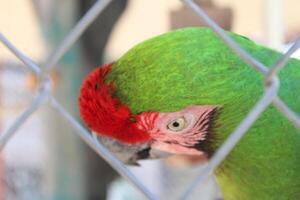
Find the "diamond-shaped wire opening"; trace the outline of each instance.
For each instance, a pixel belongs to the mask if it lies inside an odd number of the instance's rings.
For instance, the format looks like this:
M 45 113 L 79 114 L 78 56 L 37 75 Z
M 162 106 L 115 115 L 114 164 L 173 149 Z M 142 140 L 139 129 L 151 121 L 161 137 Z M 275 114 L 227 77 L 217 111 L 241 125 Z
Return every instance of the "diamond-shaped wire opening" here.
M 224 30 L 220 27 L 212 20 L 208 16 L 201 8 L 200 6 L 196 4 L 191 0 L 184 0 L 185 5 L 189 7 L 194 12 L 232 49 L 232 51 L 242 58 L 249 66 L 257 70 L 265 76 L 265 92 L 261 98 L 251 110 L 250 112 L 233 132 L 229 136 L 226 140 L 213 156 L 206 167 L 202 170 L 197 178 L 187 188 L 180 199 L 187 199 L 197 185 L 203 182 L 209 175 L 213 173 L 217 166 L 222 162 L 235 146 L 238 142 L 247 132 L 251 126 L 271 103 L 291 121 L 297 129 L 300 125 L 299 117 L 284 104 L 277 95 L 280 84 L 277 75 L 278 71 L 285 66 L 293 52 L 294 52 L 299 48 L 300 44 L 299 45 L 300 39 L 299 38 L 289 50 L 272 66 L 269 69 L 246 52 L 234 41 L 226 34 Z
M 98 0 L 87 12 L 82 18 L 75 26 L 73 30 L 71 30 L 69 35 L 65 37 L 65 39 L 53 52 L 46 61 L 44 67 L 40 68 L 32 61 L 19 51 L 2 35 L 0 39 L 4 44 L 9 44 L 8 47 L 15 53 L 17 57 L 25 63 L 33 71 L 38 75 L 39 80 L 41 80 L 44 86 L 41 90 L 40 94 L 25 111 L 16 121 L 9 129 L 9 130 L 0 137 L 0 142 L 2 141 L 3 146 L 16 131 L 24 122 L 40 105 L 42 101 L 45 97 L 49 97 L 48 98 L 50 105 L 76 129 L 79 136 L 98 154 L 105 160 L 121 175 L 128 180 L 150 199 L 157 199 L 127 168 L 127 167 L 118 160 L 104 147 L 93 139 L 89 132 L 85 130 L 75 118 L 67 112 L 65 110 L 51 95 L 47 96 L 50 89 L 50 83 L 48 79 L 47 80 L 47 75 L 50 69 L 53 68 L 62 57 L 81 35 L 93 21 L 103 10 L 110 2 L 110 0 Z
M 21 126 L 28 118 L 31 114 L 37 110 L 46 97 L 49 89 L 49 87 L 48 83 L 45 83 L 45 84 L 41 89 L 39 93 L 32 101 L 26 109 L 20 114 L 12 125 L 2 134 L 1 133 L 0 142 L 0 148 L 1 150 L 4 146 L 13 135 Z M 36 75 L 40 72 L 37 66 L 30 60 L 20 52 L 0 33 L 0 39 L 4 45 L 24 63 L 28 68 L 31 71 Z

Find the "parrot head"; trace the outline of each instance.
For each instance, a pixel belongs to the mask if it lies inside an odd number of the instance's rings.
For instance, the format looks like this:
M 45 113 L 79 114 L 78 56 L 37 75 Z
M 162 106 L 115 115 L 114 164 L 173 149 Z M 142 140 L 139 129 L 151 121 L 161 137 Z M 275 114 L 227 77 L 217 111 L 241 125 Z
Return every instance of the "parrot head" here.
M 137 165 L 139 160 L 146 159 L 160 158 L 176 154 L 196 156 L 209 159 L 254 107 L 266 91 L 262 85 L 265 77 L 250 67 L 208 28 L 185 28 L 166 33 L 143 42 L 132 48 L 120 58 L 110 64 L 99 67 L 93 70 L 82 83 L 79 98 L 79 107 L 81 118 L 97 139 L 122 161 L 127 164 Z M 296 199 L 300 195 L 299 156 L 300 139 L 299 131 L 271 104 L 251 126 L 245 135 L 217 168 L 214 172 L 225 199 L 276 199 L 280 196 L 287 199 Z M 299 60 L 291 59 L 278 75 L 281 81 L 278 96 L 293 110 L 300 114 L 299 99 Z M 274 50 L 264 47 L 244 37 L 233 33 L 225 32 L 250 55 L 265 66 L 272 66 L 282 55 Z
M 138 159 L 156 158 L 176 154 L 205 156 L 209 158 L 220 143 L 232 130 L 236 126 L 258 98 L 260 90 L 256 88 L 260 83 L 254 71 L 244 64 L 213 32 L 206 28 L 187 28 L 164 34 L 146 41 L 134 47 L 118 60 L 110 64 L 104 65 L 95 69 L 86 77 L 81 86 L 79 98 L 79 109 L 81 118 L 89 129 L 98 136 L 100 142 L 113 152 L 119 159 L 128 164 L 135 164 Z M 230 35 L 250 47 L 253 43 L 243 36 Z M 254 95 L 250 99 L 248 92 Z M 243 67 L 234 68 L 236 64 Z M 247 86 L 247 90 L 243 89 Z
M 79 100 L 80 115 L 88 127 L 98 136 L 100 136 L 99 140 L 110 149 L 124 162 L 130 164 L 137 164 L 136 161 L 140 159 L 157 158 L 167 155 L 173 154 L 194 155 L 206 155 L 210 156 L 211 152 L 204 152 L 205 143 L 212 138 L 211 131 L 213 124 L 216 111 L 220 108 L 219 106 L 205 105 L 192 105 L 184 108 L 176 112 L 166 112 L 148 111 L 139 113 L 134 116 L 128 106 L 122 103 L 115 95 L 116 86 L 112 83 L 105 83 L 105 76 L 110 72 L 112 65 L 108 64 L 97 68 L 89 74 L 82 84 Z

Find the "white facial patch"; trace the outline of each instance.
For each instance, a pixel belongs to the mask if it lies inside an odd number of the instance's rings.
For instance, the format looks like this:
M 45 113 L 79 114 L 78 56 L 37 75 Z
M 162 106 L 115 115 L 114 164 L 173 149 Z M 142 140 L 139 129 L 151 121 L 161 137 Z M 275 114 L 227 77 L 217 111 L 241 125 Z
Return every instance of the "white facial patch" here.
M 148 113 L 149 117 L 146 116 L 140 118 L 142 123 L 140 126 L 144 128 L 148 126 L 147 131 L 153 139 L 152 148 L 173 153 L 194 155 L 198 155 L 204 153 L 192 148 L 191 148 L 200 142 L 205 140 L 208 133 L 210 129 L 211 121 L 212 114 L 218 106 L 205 105 L 199 106 L 190 106 L 182 110 L 177 112 L 155 113 L 158 115 L 154 117 L 152 116 Z

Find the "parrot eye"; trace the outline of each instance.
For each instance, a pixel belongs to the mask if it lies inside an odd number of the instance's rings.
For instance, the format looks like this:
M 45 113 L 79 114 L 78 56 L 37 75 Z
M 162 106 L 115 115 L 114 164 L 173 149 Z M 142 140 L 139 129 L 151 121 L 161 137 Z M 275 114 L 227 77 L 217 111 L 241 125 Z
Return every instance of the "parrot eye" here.
M 186 122 L 184 117 L 179 117 L 181 118 L 178 118 L 170 122 L 167 126 L 167 128 L 171 130 L 172 131 L 180 131 L 184 129 L 186 125 Z

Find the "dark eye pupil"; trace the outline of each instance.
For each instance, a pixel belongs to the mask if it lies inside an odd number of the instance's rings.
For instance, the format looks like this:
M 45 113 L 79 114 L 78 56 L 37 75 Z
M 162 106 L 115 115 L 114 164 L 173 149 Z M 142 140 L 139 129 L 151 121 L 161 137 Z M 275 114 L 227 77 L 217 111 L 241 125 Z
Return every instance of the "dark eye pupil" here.
M 179 127 L 179 123 L 177 122 L 173 122 L 173 126 L 175 127 Z

